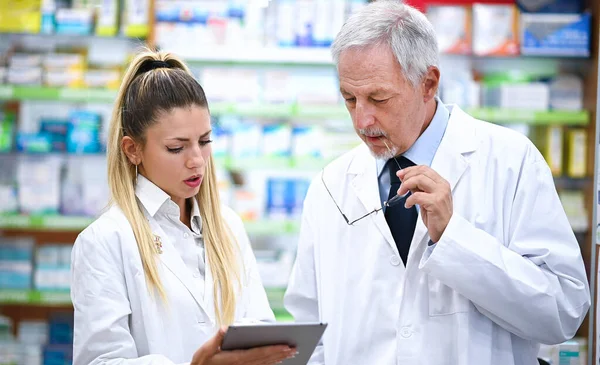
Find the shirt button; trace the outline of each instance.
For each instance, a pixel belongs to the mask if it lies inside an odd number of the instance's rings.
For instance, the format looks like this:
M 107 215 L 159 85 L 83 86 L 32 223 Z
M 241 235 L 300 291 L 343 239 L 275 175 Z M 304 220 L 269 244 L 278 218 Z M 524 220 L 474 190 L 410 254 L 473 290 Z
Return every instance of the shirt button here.
M 400 335 L 404 338 L 410 338 L 412 335 L 412 331 L 407 327 L 402 327 L 400 331 Z
M 184 233 L 183 237 L 186 239 L 189 238 L 189 234 L 188 233 Z
M 395 255 L 392 255 L 390 258 L 390 262 L 393 266 L 397 266 L 399 265 L 401 261 L 399 257 Z

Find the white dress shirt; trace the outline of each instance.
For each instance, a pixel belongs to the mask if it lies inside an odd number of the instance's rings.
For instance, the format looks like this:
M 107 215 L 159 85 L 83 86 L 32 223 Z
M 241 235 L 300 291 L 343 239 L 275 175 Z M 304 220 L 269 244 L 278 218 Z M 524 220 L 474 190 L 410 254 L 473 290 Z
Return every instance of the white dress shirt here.
M 197 283 L 201 291 L 201 295 L 204 296 L 205 259 L 204 254 L 204 244 L 202 234 L 202 223 L 198 204 L 195 197 L 187 200 L 192 206 L 192 210 L 190 216 L 190 223 L 191 229 L 181 222 L 180 217 L 180 208 L 165 192 L 142 175 L 138 175 L 138 183 L 136 189 L 136 195 L 143 205 L 152 209 L 157 209 L 154 217 L 160 226 L 170 238 L 175 248 L 184 262 L 186 267 L 190 272 Z

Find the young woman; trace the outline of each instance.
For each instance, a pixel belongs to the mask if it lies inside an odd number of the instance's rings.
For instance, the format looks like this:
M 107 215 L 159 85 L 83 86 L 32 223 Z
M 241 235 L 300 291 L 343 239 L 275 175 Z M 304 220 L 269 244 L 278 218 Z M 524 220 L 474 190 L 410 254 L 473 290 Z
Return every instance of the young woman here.
M 132 61 L 122 83 L 114 109 L 108 140 L 108 174 L 112 202 L 110 208 L 80 234 L 75 243 L 72 256 L 72 296 L 75 312 L 74 365 L 105 364 L 153 365 L 184 364 L 200 365 L 219 364 L 273 364 L 294 356 L 295 350 L 285 346 L 273 346 L 243 351 L 220 351 L 219 347 L 224 333 L 222 327 L 240 321 L 273 321 L 274 317 L 258 274 L 255 260 L 242 223 L 238 216 L 220 204 L 211 147 L 211 130 L 210 115 L 204 91 L 183 63 L 172 55 L 147 51 L 140 54 Z

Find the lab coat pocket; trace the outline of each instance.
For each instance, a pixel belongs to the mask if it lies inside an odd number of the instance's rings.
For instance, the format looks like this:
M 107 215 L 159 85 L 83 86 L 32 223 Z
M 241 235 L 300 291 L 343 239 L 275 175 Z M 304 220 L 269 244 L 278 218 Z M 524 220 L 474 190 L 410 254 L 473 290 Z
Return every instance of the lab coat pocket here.
M 469 300 L 458 293 L 438 280 L 428 275 L 428 288 L 429 310 L 429 316 L 442 316 L 468 312 L 473 307 Z

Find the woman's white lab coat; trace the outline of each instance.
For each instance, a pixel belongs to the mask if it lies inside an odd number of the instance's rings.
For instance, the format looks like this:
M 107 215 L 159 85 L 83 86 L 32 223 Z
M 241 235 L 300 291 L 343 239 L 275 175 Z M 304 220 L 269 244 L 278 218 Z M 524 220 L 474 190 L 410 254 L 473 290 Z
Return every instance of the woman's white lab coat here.
M 167 303 L 150 294 L 133 232 L 120 208 L 113 207 L 80 234 L 74 246 L 72 257 L 73 267 L 72 298 L 75 310 L 74 365 L 93 365 L 97 364 L 116 365 L 163 365 L 188 363 L 197 349 L 217 331 L 213 302 L 213 279 L 208 258 L 206 264 L 203 298 L 194 284 L 194 279 L 173 245 L 152 216 L 148 216 L 153 233 L 162 237 L 163 253 L 159 255 L 158 268 L 168 299 Z M 223 216 L 240 244 L 245 266 L 243 290 L 237 305 L 236 320 L 250 319 L 266 321 L 275 321 L 257 270 L 256 263 L 242 222 L 234 212 L 224 207 Z
M 590 293 L 580 249 L 558 197 L 550 171 L 542 156 L 525 137 L 507 129 L 474 120 L 454 105 L 447 128 L 431 167 L 449 182 L 452 189 L 454 213 L 440 241 L 430 247 L 426 226 L 419 216 L 406 267 L 401 263 L 395 243 L 381 211 L 348 227 L 325 189 L 319 175 L 310 187 L 305 203 L 297 259 L 285 299 L 286 307 L 297 321 L 321 321 L 330 324 L 310 364 L 344 365 L 535 365 L 539 343 L 559 343 L 574 336 L 590 305 Z M 324 179 L 335 200 L 349 219 L 355 219 L 381 206 L 375 160 L 363 144 L 324 169 Z

